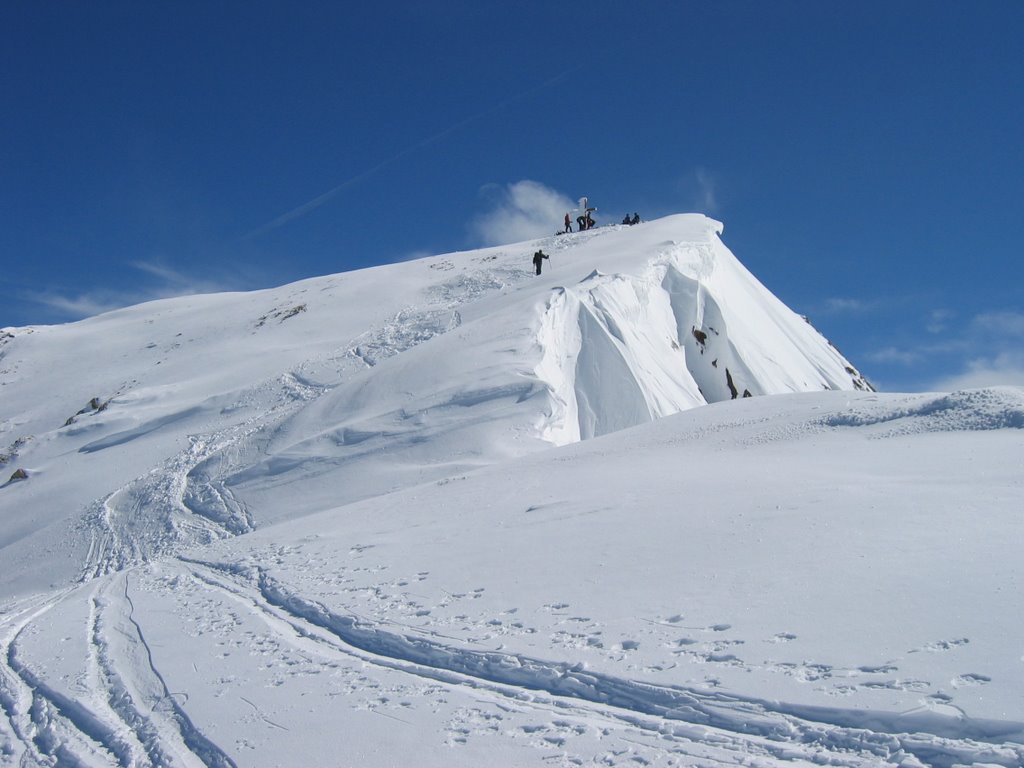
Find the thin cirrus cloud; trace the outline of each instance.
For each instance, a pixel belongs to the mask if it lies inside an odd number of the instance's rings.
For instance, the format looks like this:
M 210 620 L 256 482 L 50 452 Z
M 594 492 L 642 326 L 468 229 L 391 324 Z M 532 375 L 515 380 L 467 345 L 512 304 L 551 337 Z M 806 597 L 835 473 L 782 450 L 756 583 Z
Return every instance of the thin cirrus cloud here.
M 122 289 L 102 288 L 79 293 L 51 290 L 32 292 L 26 295 L 27 299 L 50 310 L 57 317 L 66 320 L 77 320 L 145 302 L 177 296 L 219 292 L 240 289 L 237 281 L 233 283 L 191 276 L 157 262 L 136 261 L 128 265 L 154 279 L 150 285 Z
M 978 330 L 998 334 L 1005 337 L 1012 337 L 1024 342 L 1024 313 L 1013 311 L 995 311 L 979 314 L 973 319 L 972 323 Z
M 950 353 L 961 355 L 963 360 L 958 373 L 942 376 L 934 382 L 931 388 L 940 391 L 1003 385 L 1024 386 L 1024 313 L 1011 310 L 994 310 L 977 314 L 955 334 L 950 336 L 946 344 L 946 350 Z
M 945 309 L 935 309 L 929 313 L 926 325 L 926 329 L 929 333 L 938 334 L 946 332 L 952 322 L 956 316 L 953 311 Z
M 125 292 L 95 291 L 72 295 L 66 295 L 53 291 L 29 292 L 25 297 L 30 301 L 47 309 L 56 316 L 63 319 L 75 320 L 100 314 L 138 302 L 134 293 Z
M 894 364 L 908 366 L 918 364 L 924 357 L 924 352 L 917 350 L 911 350 L 890 346 L 866 354 L 865 359 L 873 363 L 879 363 Z
M 825 314 L 854 314 L 864 312 L 869 310 L 873 307 L 873 303 L 862 299 L 842 297 L 834 297 L 825 300 L 823 305 L 820 311 Z
M 989 353 L 970 360 L 964 372 L 949 381 L 957 388 L 1000 385 L 1024 386 L 1024 313 L 1004 310 L 983 313 L 976 316 L 971 323 L 971 329 L 979 347 L 984 348 L 987 342 Z
M 1024 386 L 1024 353 L 1015 350 L 998 352 L 992 355 L 982 356 L 967 361 L 965 368 L 961 373 L 938 380 L 933 387 L 936 391 L 947 391 L 994 386 Z

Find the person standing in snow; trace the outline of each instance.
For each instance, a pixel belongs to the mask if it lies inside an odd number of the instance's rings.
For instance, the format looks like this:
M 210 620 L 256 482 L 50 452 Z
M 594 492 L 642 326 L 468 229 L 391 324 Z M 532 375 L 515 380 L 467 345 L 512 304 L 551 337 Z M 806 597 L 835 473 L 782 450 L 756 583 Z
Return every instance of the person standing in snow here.
M 570 233 L 572 232 L 570 216 L 566 211 L 564 219 L 564 233 Z
M 548 255 L 544 254 L 542 250 L 538 250 L 533 257 L 533 262 L 535 266 L 536 271 L 536 275 L 541 275 L 542 267 L 542 261 L 545 259 L 549 259 Z

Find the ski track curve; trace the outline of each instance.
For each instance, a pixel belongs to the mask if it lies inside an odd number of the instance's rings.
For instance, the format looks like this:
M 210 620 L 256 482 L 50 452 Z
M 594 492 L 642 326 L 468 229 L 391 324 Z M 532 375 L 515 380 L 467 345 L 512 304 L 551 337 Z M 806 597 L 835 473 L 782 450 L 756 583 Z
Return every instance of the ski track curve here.
M 133 663 L 128 664 L 126 668 L 140 674 L 141 685 L 135 684 L 135 688 L 147 687 L 156 693 L 156 700 L 152 709 L 154 713 L 161 709 L 164 713 L 164 724 L 156 729 L 161 734 L 170 733 L 172 737 L 169 741 L 173 744 L 179 738 L 185 749 L 178 753 L 184 756 L 198 758 L 198 764 L 212 768 L 237 768 L 235 762 L 196 727 L 172 694 L 154 661 L 151 649 L 145 638 L 142 627 L 134 617 L 135 607 L 129 592 L 128 573 L 123 578 L 123 602 L 121 606 L 121 620 L 133 626 L 137 640 L 128 644 L 127 650 L 135 656 Z M 121 627 L 121 635 L 126 634 Z
M 122 741 L 107 722 L 96 716 L 87 705 L 63 695 L 45 684 L 21 659 L 18 652 L 19 638 L 32 623 L 60 604 L 71 590 L 59 594 L 33 599 L 13 610 L 14 616 L 4 623 L 0 649 L 0 705 L 13 737 L 0 754 L 13 758 L 19 766 L 89 766 L 124 765 L 127 754 Z
M 73 694 L 57 688 L 20 653 L 20 639 L 32 624 L 67 598 L 71 591 L 22 606 L 5 624 L 0 644 L 0 748 L 0 764 L 27 766 L 165 766 L 169 768 L 238 768 L 233 760 L 196 727 L 170 691 L 154 661 L 140 624 L 136 621 L 129 587 L 131 570 L 123 572 L 95 580 L 90 593 L 79 597 L 88 601 L 88 619 L 85 627 L 88 655 L 83 674 L 76 678 Z
M 84 676 L 89 693 L 83 698 L 73 697 L 54 688 L 19 655 L 19 639 L 30 624 L 59 604 L 72 590 L 59 591 L 7 608 L 0 620 L 0 763 L 27 766 L 72 765 L 76 766 L 137 765 L 235 767 L 233 760 L 198 730 L 172 696 L 154 662 L 128 592 L 131 569 L 214 540 L 254 531 L 254 516 L 221 480 L 244 464 L 244 456 L 259 448 L 274 427 L 331 388 L 306 378 L 304 371 L 329 366 L 342 373 L 352 362 L 352 344 L 304 362 L 288 372 L 239 394 L 240 402 L 258 402 L 266 396 L 267 405 L 239 423 L 190 437 L 187 448 L 89 506 L 78 525 L 90 539 L 78 584 L 97 583 L 88 599 L 87 633 L 89 656 Z M 374 340 L 377 357 L 394 356 L 462 323 L 456 307 L 530 276 L 527 270 L 502 266 L 454 277 L 432 288 L 421 307 L 408 307 L 383 328 L 363 335 Z
M 436 636 L 411 637 L 353 617 L 335 613 L 320 603 L 297 594 L 258 566 L 237 566 L 178 557 L 197 580 L 240 601 L 262 616 L 271 629 L 293 633 L 369 663 L 450 685 L 467 686 L 520 701 L 540 702 L 554 708 L 581 707 L 597 711 L 621 723 L 656 733 L 672 741 L 712 743 L 746 755 L 759 754 L 785 762 L 805 760 L 812 763 L 849 766 L 876 765 L 924 765 L 942 768 L 973 764 L 1018 768 L 1024 764 L 1024 745 L 997 743 L 1000 733 L 1019 729 L 1019 724 L 964 721 L 959 727 L 963 736 L 951 737 L 924 731 L 906 732 L 898 728 L 898 714 L 794 706 L 721 692 L 662 686 L 590 671 L 580 665 L 496 652 L 471 650 L 441 643 Z
M 202 435 L 190 435 L 188 446 L 157 468 L 135 479 L 91 505 L 80 524 L 89 537 L 90 545 L 79 578 L 80 582 L 117 572 L 190 547 L 249 532 L 256 528 L 252 513 L 223 483 L 223 478 L 239 466 L 240 457 L 257 450 L 274 426 L 320 394 L 324 390 L 300 384 L 293 374 L 286 374 L 272 386 L 280 386 L 280 400 L 242 422 Z
M 91 542 L 79 578 L 80 583 L 216 540 L 252 532 L 256 526 L 253 514 L 223 481 L 245 466 L 245 457 L 257 454 L 275 428 L 353 373 L 384 358 L 394 356 L 458 327 L 462 322 L 458 307 L 528 278 L 529 271 L 513 265 L 487 263 L 470 272 L 457 274 L 427 288 L 421 303 L 407 307 L 380 327 L 364 332 L 332 352 L 311 357 L 278 376 L 238 393 L 238 407 L 257 407 L 257 412 L 238 423 L 203 434 L 190 435 L 188 446 L 152 470 L 89 505 L 79 524 Z M 340 379 L 332 385 L 316 384 L 305 372 L 331 368 Z M 198 405 L 187 410 L 188 414 L 200 411 Z
M 3 625 L 3 633 L 0 637 L 0 711 L 4 715 L 0 722 L 0 757 L 8 759 L 10 763 L 24 766 L 34 764 L 43 765 L 45 758 L 33 740 L 33 725 L 30 713 L 32 701 L 32 692 L 28 685 L 10 664 L 9 659 L 11 644 L 26 625 L 34 618 L 50 609 L 55 600 L 49 599 L 37 599 L 22 604 L 16 608 L 8 608 Z

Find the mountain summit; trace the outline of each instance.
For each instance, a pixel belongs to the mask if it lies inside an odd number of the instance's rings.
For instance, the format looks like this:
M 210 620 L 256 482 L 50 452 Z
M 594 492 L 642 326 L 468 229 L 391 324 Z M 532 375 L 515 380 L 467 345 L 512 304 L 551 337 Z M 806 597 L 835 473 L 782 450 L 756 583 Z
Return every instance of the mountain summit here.
M 914 395 L 878 394 L 832 345 L 764 288 L 720 242 L 721 224 L 699 215 L 682 215 L 322 277 L 258 292 L 191 296 L 148 303 L 62 326 L 2 329 L 0 342 L 0 764 L 26 766 L 530 766 L 542 765 L 890 766 L 1024 766 L 1024 707 L 1020 686 L 1022 593 L 1020 457 L 1024 451 L 1024 392 L 1016 387 Z
M 190 296 L 148 303 L 63 326 L 5 329 L 0 351 L 4 466 L 28 475 L 16 492 L 0 494 L 0 515 L 17 523 L 4 539 L 3 563 L 48 542 L 54 525 L 72 528 L 65 540 L 77 542 L 64 577 L 108 572 L 168 551 L 314 511 L 327 503 L 345 503 L 528 452 L 604 435 L 707 403 L 760 395 L 829 390 L 870 390 L 870 385 L 830 343 L 762 286 L 720 241 L 722 224 L 700 215 L 677 215 L 635 226 L 615 226 L 494 248 L 448 254 L 309 280 L 257 292 Z M 289 503 L 295 482 L 328 490 L 303 494 L 303 504 Z M 550 256 L 540 277 L 529 268 L 537 249 Z

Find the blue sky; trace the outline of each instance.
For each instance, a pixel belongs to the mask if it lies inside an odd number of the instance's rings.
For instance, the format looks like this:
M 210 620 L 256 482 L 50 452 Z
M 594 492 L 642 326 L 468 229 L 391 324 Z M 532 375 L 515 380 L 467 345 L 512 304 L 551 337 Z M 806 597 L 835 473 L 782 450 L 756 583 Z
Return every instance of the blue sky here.
M 645 218 L 686 211 L 702 211 L 725 222 L 724 242 L 783 301 L 809 318 L 882 389 L 910 391 L 1002 382 L 1024 384 L 1024 62 L 1024 2 L 641 2 L 635 3 L 477 2 L 23 2 L 11 0 L 0 9 L 0 327 L 62 322 L 138 301 L 188 292 L 266 287 L 308 277 L 484 244 L 493 238 L 530 235 L 538 213 L 588 194 L 603 224 L 636 210 Z

